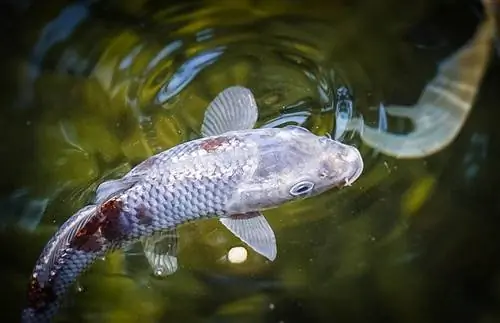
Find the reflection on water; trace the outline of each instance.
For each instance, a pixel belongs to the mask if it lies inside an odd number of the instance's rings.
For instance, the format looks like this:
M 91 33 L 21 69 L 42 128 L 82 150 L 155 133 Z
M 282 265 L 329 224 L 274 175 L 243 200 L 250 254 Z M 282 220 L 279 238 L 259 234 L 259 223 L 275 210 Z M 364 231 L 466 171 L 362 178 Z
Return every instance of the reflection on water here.
M 39 252 L 56 227 L 92 198 L 96 185 L 105 179 L 119 177 L 146 157 L 198 136 L 204 109 L 219 91 L 236 83 L 253 89 L 260 111 L 258 126 L 274 128 L 294 123 L 361 147 L 367 170 L 354 187 L 270 210 L 266 215 L 277 236 L 279 252 L 274 264 L 247 249 L 215 220 L 186 225 L 180 229 L 180 271 L 165 279 L 154 278 L 143 256 L 135 250 L 109 255 L 78 282 L 59 318 L 63 322 L 275 322 L 386 321 L 409 322 L 454 321 L 493 322 L 500 319 L 500 278 L 495 209 L 490 207 L 496 196 L 498 149 L 494 144 L 499 135 L 491 109 L 498 99 L 498 66 L 492 65 L 477 104 L 457 141 L 449 148 L 425 160 L 399 161 L 385 156 L 364 145 L 354 132 L 344 131 L 349 118 L 360 117 L 370 126 L 407 130 L 409 125 L 384 117 L 372 108 L 387 100 L 411 104 L 434 73 L 435 63 L 461 45 L 472 33 L 478 21 L 472 10 L 454 14 L 423 1 L 412 4 L 390 1 L 349 4 L 319 2 L 239 1 L 210 1 L 179 4 L 137 0 L 124 2 L 108 1 L 50 2 L 28 6 L 20 13 L 15 36 L 22 47 L 6 50 L 4 78 L 13 90 L 1 94 L 4 168 L 2 187 L 2 282 L 13 298 L 1 308 L 9 323 L 18 321 L 28 278 Z

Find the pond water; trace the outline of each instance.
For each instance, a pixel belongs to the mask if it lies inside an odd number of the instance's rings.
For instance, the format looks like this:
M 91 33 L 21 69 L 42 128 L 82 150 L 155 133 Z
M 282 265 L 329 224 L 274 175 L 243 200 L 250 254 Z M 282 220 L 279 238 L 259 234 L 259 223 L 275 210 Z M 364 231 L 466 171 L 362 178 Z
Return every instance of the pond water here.
M 363 143 L 354 131 L 343 132 L 337 107 L 376 128 L 379 124 L 379 103 L 413 104 L 441 61 L 471 37 L 480 19 L 480 5 L 469 0 L 440 4 L 423 0 L 412 3 L 397 1 L 181 1 L 57 1 L 5 3 L 0 26 L 2 38 L 1 155 L 4 160 L 1 187 L 0 280 L 6 296 L 0 305 L 2 322 L 19 322 L 32 267 L 48 239 L 69 216 L 90 201 L 98 184 L 104 180 L 119 177 L 150 155 L 198 137 L 206 105 L 222 90 L 236 84 L 251 88 L 259 107 L 258 127 L 278 127 L 289 124 L 301 125 L 318 134 L 341 133 L 341 141 L 358 146 L 365 161 L 365 171 L 355 185 L 264 212 L 277 237 L 278 257 L 273 263 L 250 250 L 244 263 L 232 263 L 227 256 L 232 247 L 245 246 L 215 220 L 196 222 L 180 227 L 179 271 L 165 280 L 154 277 L 141 254 L 115 252 L 93 266 L 73 287 L 55 322 L 498 322 L 500 318 L 500 257 L 498 183 L 499 146 L 498 105 L 500 83 L 498 57 L 491 60 L 474 107 L 456 140 L 438 153 L 422 158 L 403 160 L 383 154 Z M 389 126 L 400 133 L 412 130 L 406 121 L 389 119 Z M 338 89 L 348 88 L 348 104 L 339 105 Z

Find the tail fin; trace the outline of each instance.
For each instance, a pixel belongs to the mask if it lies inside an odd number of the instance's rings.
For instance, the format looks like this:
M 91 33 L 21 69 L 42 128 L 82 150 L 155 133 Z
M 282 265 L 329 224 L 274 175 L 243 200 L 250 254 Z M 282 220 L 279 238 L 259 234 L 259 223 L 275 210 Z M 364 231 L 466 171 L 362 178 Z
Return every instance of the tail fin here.
M 102 256 L 109 247 L 102 241 L 87 239 L 91 236 L 87 234 L 85 242 L 81 239 L 95 223 L 97 216 L 97 208 L 94 204 L 81 209 L 64 223 L 48 243 L 44 249 L 35 266 L 31 279 L 28 292 L 28 306 L 22 312 L 22 323 L 33 323 L 50 322 L 60 306 L 61 299 L 79 275 L 91 265 L 97 258 Z

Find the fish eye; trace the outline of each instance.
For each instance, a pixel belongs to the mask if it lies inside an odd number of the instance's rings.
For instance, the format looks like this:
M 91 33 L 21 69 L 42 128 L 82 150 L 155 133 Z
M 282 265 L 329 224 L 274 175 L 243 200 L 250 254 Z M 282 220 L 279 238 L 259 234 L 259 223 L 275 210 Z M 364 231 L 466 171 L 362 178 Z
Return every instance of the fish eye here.
M 307 194 L 311 192 L 315 184 L 309 181 L 303 181 L 298 183 L 297 183 L 291 187 L 290 192 L 291 195 L 294 196 L 301 196 Z

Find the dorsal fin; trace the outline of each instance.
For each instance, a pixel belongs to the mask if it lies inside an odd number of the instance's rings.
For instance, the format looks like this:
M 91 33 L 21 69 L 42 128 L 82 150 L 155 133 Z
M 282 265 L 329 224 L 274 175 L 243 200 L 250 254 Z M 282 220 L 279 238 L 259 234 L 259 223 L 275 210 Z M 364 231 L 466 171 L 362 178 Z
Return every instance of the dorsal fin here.
M 101 183 L 96 190 L 96 194 L 94 203 L 99 204 L 105 201 L 111 197 L 120 193 L 130 188 L 138 182 L 142 177 L 138 175 L 133 175 L 131 176 L 126 176 L 122 178 L 113 180 L 109 180 Z
M 252 129 L 257 121 L 258 115 L 258 109 L 252 92 L 247 88 L 239 86 L 234 86 L 226 89 L 217 95 L 215 99 L 210 104 L 205 113 L 204 119 L 201 130 L 202 136 L 213 136 L 222 134 L 226 132 L 238 130 Z

